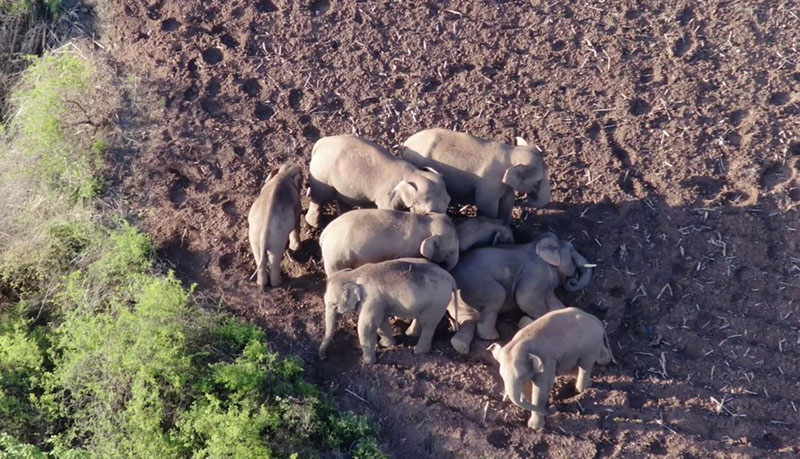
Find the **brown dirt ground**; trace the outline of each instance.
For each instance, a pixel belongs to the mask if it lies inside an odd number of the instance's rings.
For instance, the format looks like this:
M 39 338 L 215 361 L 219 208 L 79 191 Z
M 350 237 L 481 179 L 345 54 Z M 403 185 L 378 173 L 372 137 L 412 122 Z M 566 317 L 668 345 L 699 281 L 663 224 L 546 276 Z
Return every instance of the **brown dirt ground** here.
M 490 1 L 231 0 L 123 2 L 112 0 L 102 42 L 123 72 L 138 75 L 157 97 L 132 101 L 141 110 L 142 148 L 116 152 L 115 171 L 125 199 L 140 210 L 141 220 L 185 282 L 197 282 L 202 295 L 265 327 L 279 350 L 302 356 L 312 379 L 327 387 L 342 407 L 369 414 L 382 424 L 383 448 L 397 457 L 528 456 L 546 454 L 575 457 L 661 455 L 695 457 L 793 454 L 800 448 L 800 220 L 800 82 L 797 3 L 786 0 L 756 2 Z M 319 136 L 354 132 L 394 148 L 415 131 L 438 125 L 508 142 L 519 134 L 542 149 L 552 172 L 553 202 L 544 212 L 518 208 L 514 232 L 521 241 L 546 228 L 570 239 L 601 268 L 585 293 L 560 297 L 604 319 L 620 364 L 596 371 L 593 388 L 578 396 L 573 389 L 574 374 L 558 378 L 546 429 L 538 433 L 525 428 L 526 413 L 502 400 L 498 374 L 481 340 L 465 358 L 452 351 L 444 325 L 429 356 L 414 356 L 407 340 L 381 354 L 377 366 L 362 366 L 353 321 L 343 321 L 327 362 L 319 362 L 315 352 L 322 335 L 322 277 L 316 234 L 304 228 L 304 249 L 283 264 L 290 277 L 286 287 L 263 293 L 247 279 L 254 268 L 247 241 L 246 213 L 270 167 L 290 158 L 307 164 L 312 144 Z M 502 340 L 512 337 L 516 316 L 501 322 Z

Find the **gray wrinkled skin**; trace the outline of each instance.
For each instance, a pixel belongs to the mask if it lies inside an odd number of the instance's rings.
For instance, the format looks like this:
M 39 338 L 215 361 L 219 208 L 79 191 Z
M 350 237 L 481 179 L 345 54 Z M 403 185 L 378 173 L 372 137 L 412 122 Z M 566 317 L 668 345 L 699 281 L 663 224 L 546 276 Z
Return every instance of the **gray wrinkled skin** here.
M 550 312 L 534 321 L 518 332 L 510 342 L 504 346 L 495 343 L 488 347 L 500 365 L 500 374 L 503 380 L 506 394 L 514 404 L 532 412 L 528 424 L 529 428 L 538 429 L 544 426 L 549 393 L 556 373 L 568 371 L 578 365 L 579 370 L 576 385 L 577 392 L 582 392 L 591 386 L 591 372 L 594 364 L 605 365 L 614 360 L 603 323 L 596 317 L 579 309 L 571 307 Z
M 433 167 L 444 176 L 449 194 L 458 202 L 474 200 L 480 215 L 510 222 L 514 203 L 515 191 L 537 196 L 529 202 L 531 206 L 541 208 L 550 202 L 549 171 L 538 150 L 519 139 L 516 146 L 486 140 L 464 133 L 437 128 L 420 131 L 406 140 L 401 151 L 404 159 L 420 167 Z
M 393 155 L 373 142 L 350 135 L 323 137 L 314 144 L 310 166 L 309 208 L 305 220 L 313 227 L 319 227 L 320 206 L 337 198 L 356 206 L 375 204 L 378 209 L 407 210 L 421 214 L 446 212 L 450 201 L 443 177 L 434 170 L 421 169 Z
M 456 283 L 447 271 L 425 260 L 408 258 L 363 265 L 359 268 L 341 270 L 329 276 L 324 296 L 325 310 L 325 334 L 319 349 L 319 356 L 324 359 L 327 350 L 331 343 L 336 326 L 337 310 L 340 314 L 358 312 L 358 335 L 364 362 L 375 363 L 376 334 L 381 337 L 380 345 L 391 346 L 395 344 L 390 321 L 391 316 L 414 320 L 406 331 L 406 335 L 419 337 L 414 350 L 414 354 L 425 353 L 430 350 L 435 329 L 445 313 L 456 292 Z
M 252 205 L 248 214 L 248 236 L 256 264 L 257 284 L 264 289 L 269 285 L 278 286 L 281 282 L 280 264 L 288 244 L 293 251 L 300 247 L 300 218 L 301 214 L 300 191 L 302 180 L 302 174 L 299 166 L 287 163 L 270 173 L 258 197 Z
M 514 245 L 503 245 L 480 248 L 462 254 L 459 263 L 451 273 L 458 283 L 461 307 L 461 317 L 459 321 L 459 330 L 450 341 L 458 352 L 467 353 L 476 329 L 481 339 L 493 340 L 498 338 L 496 323 L 498 314 L 518 308 L 534 319 L 564 306 L 553 291 L 560 285 L 584 288 L 591 279 L 592 269 L 585 258 L 577 252 L 571 243 L 559 239 L 554 233 L 543 233 L 528 244 Z
M 462 253 L 474 248 L 502 244 L 514 243 L 513 235 L 510 227 L 500 220 L 481 217 L 455 219 L 454 221 L 459 240 L 459 248 Z
M 407 212 L 376 209 L 358 209 L 343 214 L 330 223 L 320 235 L 320 244 L 325 271 L 328 276 L 341 269 L 357 267 L 367 263 L 375 263 L 388 260 L 407 257 L 422 257 L 449 270 L 457 264 L 459 255 L 458 235 L 450 219 L 444 214 L 421 215 Z

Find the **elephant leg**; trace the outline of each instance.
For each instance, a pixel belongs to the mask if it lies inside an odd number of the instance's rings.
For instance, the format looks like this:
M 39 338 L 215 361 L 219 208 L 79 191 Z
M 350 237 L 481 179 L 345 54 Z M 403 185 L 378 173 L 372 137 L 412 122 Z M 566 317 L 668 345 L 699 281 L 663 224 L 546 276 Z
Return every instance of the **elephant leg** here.
M 274 287 L 278 286 L 282 283 L 282 279 L 280 267 L 283 252 L 278 253 L 268 250 L 267 254 L 269 265 L 269 281 L 270 285 Z
M 429 352 L 432 346 L 432 340 L 437 324 L 435 321 L 420 321 L 421 332 L 414 350 L 415 355 Z
M 328 202 L 334 198 L 336 194 L 335 189 L 321 182 L 312 176 L 310 177 L 309 194 L 310 201 L 309 208 L 305 217 L 307 223 L 312 227 L 317 228 L 319 225 L 319 220 L 321 212 L 320 206 Z
M 395 340 L 393 336 L 392 328 L 389 316 L 387 315 L 382 322 L 380 326 L 377 331 L 379 336 L 381 337 L 380 342 L 381 346 L 387 347 L 392 346 L 396 344 Z
M 527 424 L 529 428 L 535 429 L 539 429 L 543 427 L 545 423 L 545 419 L 547 412 L 547 404 L 550 392 L 555 376 L 555 362 L 545 362 L 545 370 L 536 375 L 531 386 L 531 403 L 538 409 L 533 411 Z
M 529 316 L 533 318 L 539 318 L 548 312 L 547 294 L 552 294 L 552 289 L 544 282 L 540 279 L 523 277 L 516 289 L 515 295 L 515 299 L 520 309 Z
M 458 330 L 450 340 L 451 344 L 456 351 L 462 354 L 466 354 L 469 352 L 470 344 L 474 337 L 477 322 L 474 320 L 469 320 L 461 323 Z
M 515 198 L 515 194 L 513 188 L 507 187 L 500 200 L 499 205 L 498 214 L 498 218 L 502 219 L 506 223 L 510 223 L 512 220 L 513 210 Z
M 491 287 L 487 288 L 480 294 L 480 298 L 476 298 L 476 302 L 482 305 L 480 313 L 480 317 L 477 324 L 477 331 L 480 338 L 486 340 L 493 340 L 498 339 L 499 335 L 496 329 L 496 323 L 498 315 L 506 300 L 506 290 L 501 284 L 493 284 Z
M 531 323 L 535 320 L 529 316 L 525 315 L 524 315 L 519 319 L 518 324 L 518 329 L 521 329 L 525 327 Z
M 404 333 L 408 336 L 414 337 L 418 337 L 420 334 L 421 330 L 418 319 L 414 319 Z
M 476 205 L 479 215 L 491 218 L 498 218 L 498 209 L 502 192 L 494 189 L 487 189 L 478 187 L 475 192 L 475 199 Z
M 576 389 L 579 394 L 591 386 L 591 371 L 596 360 L 593 355 L 592 357 L 582 357 L 578 363 L 579 369 L 576 384 Z
M 362 309 L 358 322 L 358 334 L 364 362 L 372 364 L 376 362 L 376 357 L 375 353 L 377 341 L 378 318 L 373 313 L 366 313 Z
M 565 305 L 561 301 L 555 294 L 554 290 L 550 290 L 547 295 L 545 299 L 546 304 L 548 312 L 556 310 L 565 308 Z
M 289 235 L 289 247 L 294 253 L 300 249 L 301 241 L 301 231 L 299 218 L 295 221 L 295 226 Z

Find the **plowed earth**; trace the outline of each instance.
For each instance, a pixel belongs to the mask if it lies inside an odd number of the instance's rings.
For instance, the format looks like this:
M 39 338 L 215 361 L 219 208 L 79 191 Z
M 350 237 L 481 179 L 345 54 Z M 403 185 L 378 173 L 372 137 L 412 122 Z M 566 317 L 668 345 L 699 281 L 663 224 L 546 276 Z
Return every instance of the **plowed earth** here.
M 797 454 L 800 441 L 800 223 L 800 88 L 798 3 L 787 0 L 671 2 L 483 1 L 232 0 L 131 2 L 113 0 L 101 41 L 115 62 L 157 96 L 132 102 L 143 112 L 133 123 L 143 134 L 139 149 L 117 151 L 113 161 L 117 180 L 165 257 L 187 283 L 197 282 L 201 295 L 264 327 L 279 350 L 302 356 L 312 379 L 328 388 L 342 407 L 371 415 L 382 424 L 383 448 L 396 457 L 525 457 L 542 454 L 573 457 L 651 455 L 698 457 Z M 483 341 L 477 340 L 467 357 L 453 351 L 444 322 L 429 355 L 413 356 L 410 339 L 380 353 L 376 366 L 361 365 L 353 317 L 342 321 L 326 362 L 315 357 L 322 328 L 324 282 L 315 232 L 304 226 L 303 250 L 284 260 L 286 286 L 263 293 L 248 278 L 255 267 L 247 243 L 246 214 L 270 168 L 290 158 L 307 165 L 313 142 L 321 136 L 355 132 L 393 149 L 412 133 L 434 126 L 454 128 L 508 143 L 518 134 L 542 149 L 551 171 L 553 202 L 543 211 L 515 208 L 515 236 L 523 243 L 547 228 L 572 241 L 599 268 L 590 286 L 578 295 L 557 292 L 566 304 L 583 308 L 604 320 L 619 364 L 596 370 L 592 389 L 579 395 L 574 392 L 574 373 L 560 376 L 551 395 L 551 415 L 543 432 L 526 428 L 526 412 L 502 400 L 500 378 Z M 500 320 L 501 342 L 511 339 L 517 315 Z M 396 321 L 398 335 L 407 324 Z

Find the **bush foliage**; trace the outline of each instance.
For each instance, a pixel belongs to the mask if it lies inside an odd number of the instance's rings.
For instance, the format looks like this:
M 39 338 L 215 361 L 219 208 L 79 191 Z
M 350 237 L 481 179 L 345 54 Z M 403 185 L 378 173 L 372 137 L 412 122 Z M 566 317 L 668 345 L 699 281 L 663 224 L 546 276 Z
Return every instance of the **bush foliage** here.
M 283 358 L 271 349 L 264 331 L 240 322 L 222 313 L 207 311 L 195 304 L 192 288 L 186 289 L 172 273 L 160 274 L 153 262 L 153 245 L 148 237 L 123 220 L 92 212 L 74 211 L 88 206 L 77 199 L 70 211 L 48 222 L 35 246 L 12 257 L 0 257 L 0 457 L 185 457 L 251 457 L 332 455 L 359 457 L 382 457 L 374 428 L 364 417 L 339 412 L 319 389 L 305 380 L 302 362 L 296 357 Z M 89 151 L 69 149 L 71 134 L 61 128 L 65 114 L 73 109 L 63 103 L 73 89 L 92 85 L 92 69 L 76 54 L 62 53 L 37 59 L 22 78 L 20 110 L 6 139 L 20 155 L 35 154 L 33 175 L 52 192 L 41 196 L 46 204 L 65 195 L 89 197 L 81 191 L 99 170 L 96 154 L 109 148 L 105 141 Z M 0 170 L 0 182 L 14 178 Z

